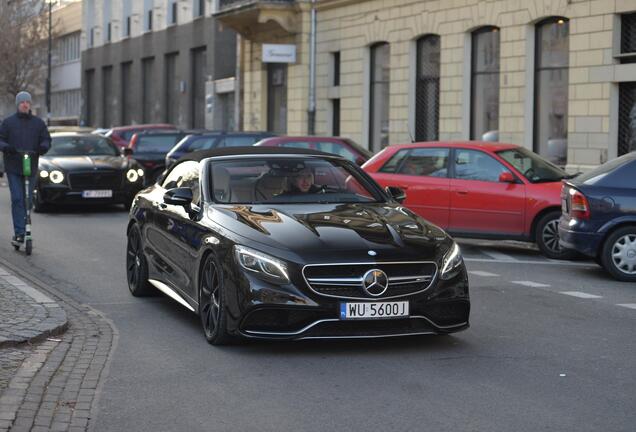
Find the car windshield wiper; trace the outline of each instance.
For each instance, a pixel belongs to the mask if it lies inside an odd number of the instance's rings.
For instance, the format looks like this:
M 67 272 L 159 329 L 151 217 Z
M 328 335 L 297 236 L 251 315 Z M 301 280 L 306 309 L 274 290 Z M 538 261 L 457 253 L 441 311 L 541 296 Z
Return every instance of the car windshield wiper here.
M 566 179 L 566 180 L 574 178 L 578 176 L 583 173 L 580 171 L 577 172 L 573 174 L 568 174 L 562 177 L 562 179 Z

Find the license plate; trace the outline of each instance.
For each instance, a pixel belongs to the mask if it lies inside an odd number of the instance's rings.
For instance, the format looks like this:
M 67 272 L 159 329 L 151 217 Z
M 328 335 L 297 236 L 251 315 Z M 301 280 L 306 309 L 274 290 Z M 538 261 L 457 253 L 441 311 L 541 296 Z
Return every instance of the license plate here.
M 112 196 L 112 190 L 84 190 L 86 191 L 82 191 L 82 197 L 85 198 L 111 198 Z
M 409 317 L 409 301 L 399 301 L 397 302 L 381 302 L 340 303 L 340 320 L 355 319 L 378 319 L 402 317 Z

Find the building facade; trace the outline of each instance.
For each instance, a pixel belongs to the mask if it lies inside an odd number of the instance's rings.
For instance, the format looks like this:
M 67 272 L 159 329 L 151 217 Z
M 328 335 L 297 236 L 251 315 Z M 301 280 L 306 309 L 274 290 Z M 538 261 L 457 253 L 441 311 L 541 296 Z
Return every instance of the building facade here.
M 636 0 L 316 0 L 316 10 L 316 134 L 347 136 L 376 151 L 389 144 L 428 140 L 488 139 L 521 144 L 572 170 L 585 170 L 636 148 Z M 243 38 L 240 47 L 244 97 L 243 112 L 245 129 L 267 129 L 289 134 L 307 134 L 309 129 L 311 66 L 311 0 L 219 0 L 218 20 L 237 30 Z M 265 44 L 293 45 L 296 50 L 295 63 L 264 62 Z
M 82 124 L 98 127 L 133 124 L 167 122 L 183 128 L 235 129 L 235 104 L 236 34 L 230 29 L 222 27 L 212 15 L 214 3 L 207 0 L 84 0 L 84 10 L 82 40 Z

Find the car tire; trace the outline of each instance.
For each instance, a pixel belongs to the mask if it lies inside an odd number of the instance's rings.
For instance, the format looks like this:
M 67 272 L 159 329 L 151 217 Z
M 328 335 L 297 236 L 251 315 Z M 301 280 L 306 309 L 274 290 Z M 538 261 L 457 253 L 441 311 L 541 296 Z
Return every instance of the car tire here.
M 205 259 L 202 266 L 199 281 L 198 297 L 199 301 L 199 315 L 206 340 L 213 345 L 225 345 L 233 342 L 234 338 L 229 335 L 227 331 L 227 312 L 225 308 L 225 292 L 220 263 L 214 254 L 210 254 Z
M 135 224 L 130 229 L 128 233 L 128 237 L 126 253 L 126 271 L 128 286 L 132 295 L 136 297 L 144 297 L 156 294 L 156 289 L 148 282 L 148 268 L 142 245 L 141 234 L 139 227 Z
M 626 226 L 616 230 L 607 237 L 602 246 L 601 258 L 604 268 L 617 280 L 629 282 L 636 282 L 636 226 Z
M 551 211 L 542 216 L 536 223 L 535 236 L 535 240 L 538 247 L 544 256 L 553 259 L 568 259 L 573 256 L 572 252 L 562 249 L 559 245 L 558 225 L 561 214 L 559 211 Z

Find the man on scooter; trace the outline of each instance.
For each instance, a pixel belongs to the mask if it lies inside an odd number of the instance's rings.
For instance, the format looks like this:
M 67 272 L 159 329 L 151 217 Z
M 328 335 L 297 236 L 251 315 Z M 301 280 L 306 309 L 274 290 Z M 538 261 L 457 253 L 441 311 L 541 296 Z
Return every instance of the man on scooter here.
M 28 92 L 22 91 L 16 95 L 17 112 L 4 120 L 0 126 L 0 149 L 3 153 L 5 170 L 10 190 L 14 231 L 13 242 L 21 243 L 24 239 L 26 211 L 26 202 L 21 153 L 31 152 L 31 175 L 29 183 L 30 188 L 29 195 L 32 196 L 33 190 L 38 172 L 38 156 L 47 152 L 51 144 L 51 138 L 46 125 L 43 120 L 31 114 L 32 97 Z

